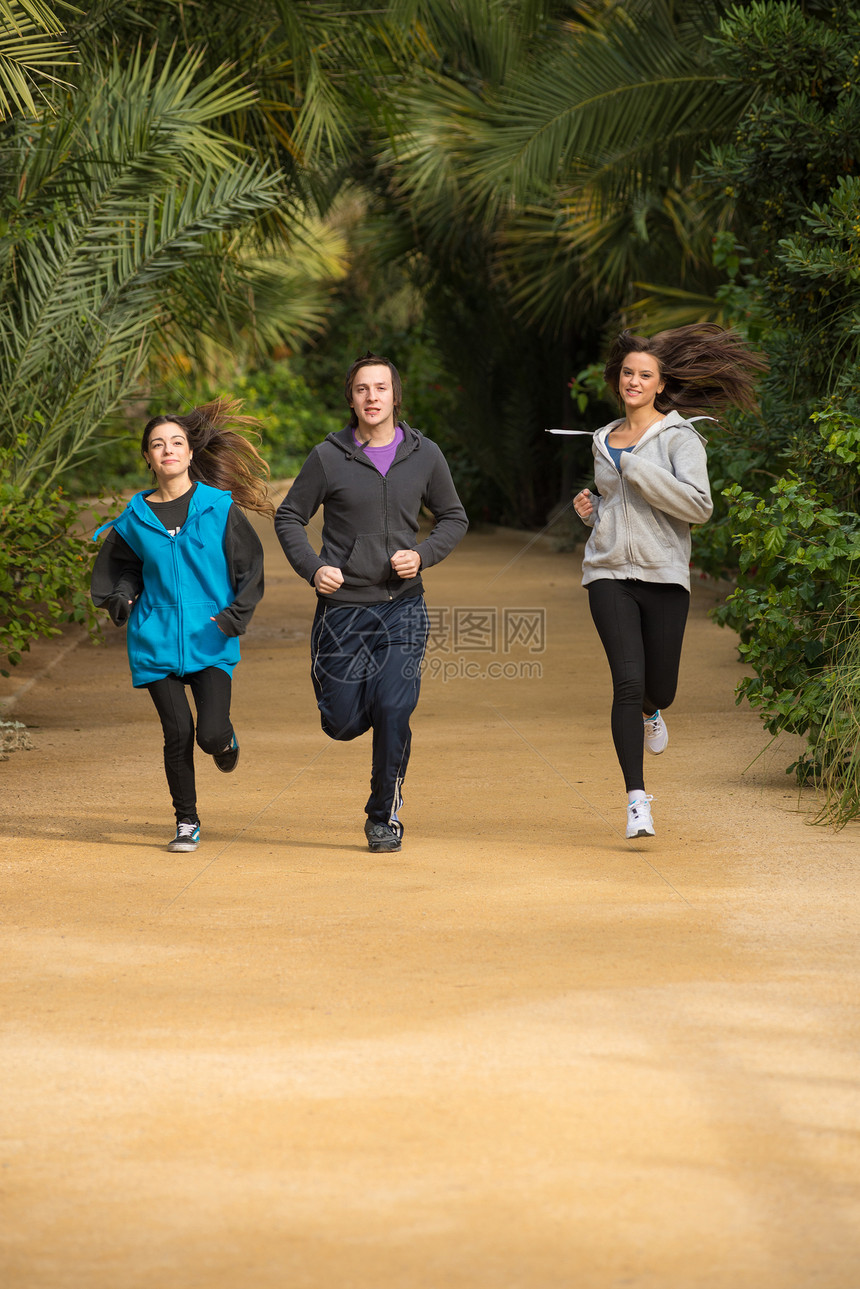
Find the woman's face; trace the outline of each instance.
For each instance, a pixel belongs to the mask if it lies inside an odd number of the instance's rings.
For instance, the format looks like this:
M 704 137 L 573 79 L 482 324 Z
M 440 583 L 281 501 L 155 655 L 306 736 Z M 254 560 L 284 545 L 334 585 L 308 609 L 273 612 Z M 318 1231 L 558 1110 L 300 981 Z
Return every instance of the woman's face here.
M 185 431 L 177 423 L 168 421 L 155 426 L 150 433 L 144 457 L 153 470 L 159 483 L 179 478 L 188 473 L 191 461 L 192 454 Z
M 621 369 L 619 380 L 619 392 L 625 407 L 631 411 L 642 408 L 653 407 L 655 397 L 664 387 L 658 364 L 652 355 L 645 353 L 633 352 L 627 355 Z

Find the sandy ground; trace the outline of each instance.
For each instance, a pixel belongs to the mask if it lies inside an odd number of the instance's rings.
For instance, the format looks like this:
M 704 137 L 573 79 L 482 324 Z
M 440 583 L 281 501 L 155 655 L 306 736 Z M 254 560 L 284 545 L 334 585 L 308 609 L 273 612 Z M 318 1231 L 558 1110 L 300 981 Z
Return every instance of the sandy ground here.
M 652 842 L 624 841 L 625 799 L 608 732 L 609 675 L 579 587 L 578 560 L 511 533 L 477 533 L 426 579 L 435 624 L 406 793 L 406 843 L 400 856 L 370 856 L 361 833 L 369 770 L 369 740 L 337 746 L 321 735 L 307 670 L 313 595 L 290 571 L 268 529 L 268 586 L 235 677 L 234 717 L 242 748 L 238 772 L 224 777 L 202 756 L 198 782 L 205 840 L 193 855 L 167 854 L 173 823 L 161 772 L 159 728 L 147 694 L 131 690 L 121 633 L 102 647 L 43 644 L 3 689 L 36 745 L 2 763 L 4 883 L 0 1276 L 5 1289 L 497 1289 L 699 1289 L 860 1285 L 857 826 L 838 833 L 814 827 L 783 769 L 791 755 L 767 743 L 756 717 L 732 702 L 740 672 L 732 637 L 707 619 L 716 590 L 697 585 L 668 752 L 647 762 L 658 837 Z

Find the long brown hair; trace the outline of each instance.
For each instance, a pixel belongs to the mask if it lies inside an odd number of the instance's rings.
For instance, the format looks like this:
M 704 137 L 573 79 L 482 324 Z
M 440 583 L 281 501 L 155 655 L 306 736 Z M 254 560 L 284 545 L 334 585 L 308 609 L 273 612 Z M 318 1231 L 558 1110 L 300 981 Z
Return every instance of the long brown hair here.
M 627 356 L 632 353 L 648 353 L 655 359 L 665 388 L 654 398 L 655 410 L 662 412 L 676 410 L 683 413 L 723 408 L 731 404 L 753 412 L 757 407 L 755 380 L 769 369 L 766 356 L 755 353 L 738 333 L 715 324 L 692 324 L 661 332 L 648 339 L 625 329 L 615 340 L 604 370 L 605 383 L 619 396 L 620 373 Z
M 189 470 L 190 478 L 230 492 L 241 507 L 272 518 L 275 508 L 268 496 L 267 483 L 270 473 L 269 466 L 247 436 L 251 433 L 260 439 L 260 422 L 257 417 L 241 414 L 242 400 L 218 399 L 182 415 L 170 413 L 153 417 L 147 422 L 142 435 L 141 450 L 145 455 L 152 431 L 163 424 L 174 423 L 184 430 L 193 454 Z

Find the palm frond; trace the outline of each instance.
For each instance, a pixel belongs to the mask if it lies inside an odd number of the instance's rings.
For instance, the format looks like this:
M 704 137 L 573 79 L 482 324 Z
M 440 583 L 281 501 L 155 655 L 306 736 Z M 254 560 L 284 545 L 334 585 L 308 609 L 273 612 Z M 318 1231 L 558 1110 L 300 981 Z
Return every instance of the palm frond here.
M 52 7 L 43 0 L 0 0 L 0 23 L 5 28 L 21 32 L 26 22 L 46 33 L 61 35 L 66 28 Z M 70 12 L 78 12 L 73 5 L 65 3 L 64 7 Z
M 646 293 L 625 309 L 625 320 L 634 329 L 650 333 L 696 323 L 716 323 L 727 326 L 731 319 L 726 305 L 716 297 L 672 287 L 644 282 L 634 282 L 634 286 L 638 291 Z
M 36 112 L 36 96 L 45 97 L 45 87 L 67 84 L 55 75 L 55 69 L 69 66 L 76 62 L 72 46 L 66 38 L 64 25 L 50 8 L 40 0 L 0 0 L 0 120 L 7 119 L 15 112 Z
M 507 184 L 518 201 L 541 195 L 562 178 L 587 183 L 610 197 L 646 189 L 667 169 L 689 176 L 703 141 L 713 140 L 733 128 L 750 94 L 718 71 L 701 37 L 717 30 L 719 5 L 699 4 L 695 28 L 678 22 L 674 7 L 660 0 L 648 4 L 611 8 L 602 23 L 569 31 L 555 41 L 551 52 L 521 73 L 493 106 L 488 120 L 493 132 L 489 147 L 471 163 L 475 176 L 488 185 Z
M 136 55 L 126 67 L 116 62 L 73 96 L 68 123 L 48 113 L 12 133 L 20 171 L 14 185 L 24 198 L 0 240 L 0 410 L 3 426 L 28 428 L 28 451 L 18 462 L 19 482 L 49 481 L 91 451 L 96 429 L 140 381 L 157 326 L 190 324 L 189 314 L 176 295 L 189 284 L 188 265 L 194 263 L 197 300 L 212 331 L 250 325 L 248 281 L 231 249 L 233 231 L 253 223 L 282 200 L 281 175 L 237 154 L 236 145 L 208 127 L 224 104 L 235 108 L 248 101 L 249 93 L 224 72 L 195 80 L 199 57 L 180 58 L 158 71 L 151 55 Z

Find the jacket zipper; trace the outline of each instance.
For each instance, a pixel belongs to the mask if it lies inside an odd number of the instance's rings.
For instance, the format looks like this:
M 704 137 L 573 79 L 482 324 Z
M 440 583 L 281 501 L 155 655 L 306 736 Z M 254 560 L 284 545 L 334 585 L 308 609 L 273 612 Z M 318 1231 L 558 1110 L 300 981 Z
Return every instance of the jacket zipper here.
M 183 607 L 179 574 L 179 562 L 176 535 L 169 534 L 174 567 L 174 580 L 176 585 L 178 629 L 179 629 L 178 647 L 180 670 L 178 675 L 185 676 L 185 661 Z
M 382 485 L 383 507 L 384 538 L 385 550 L 387 555 L 389 536 L 389 514 L 387 480 L 387 475 L 381 475 L 370 461 L 361 461 L 361 463 L 374 471 L 380 479 Z M 386 580 L 388 599 L 391 600 L 395 599 L 392 589 L 394 578 L 393 569 Z M 395 465 L 393 460 L 390 470 Z
M 384 531 L 384 544 L 387 557 L 389 535 L 388 493 L 387 488 L 387 476 L 380 475 L 383 488 Z M 390 572 L 387 578 L 388 599 L 393 601 L 392 582 L 392 577 Z M 390 566 L 390 556 L 389 558 L 389 568 Z
M 628 555 L 628 563 L 632 570 L 635 564 L 630 538 L 630 526 L 628 505 L 626 487 L 622 471 L 617 467 L 611 457 L 609 458 L 613 468 L 617 470 L 621 491 L 626 530 L 626 544 Z M 636 443 L 630 451 L 634 451 L 640 446 Z
M 619 470 L 619 472 L 626 530 L 626 542 L 628 554 L 628 562 L 631 568 L 634 566 L 633 552 L 630 537 L 630 525 L 627 494 L 623 476 Z

